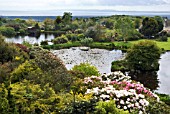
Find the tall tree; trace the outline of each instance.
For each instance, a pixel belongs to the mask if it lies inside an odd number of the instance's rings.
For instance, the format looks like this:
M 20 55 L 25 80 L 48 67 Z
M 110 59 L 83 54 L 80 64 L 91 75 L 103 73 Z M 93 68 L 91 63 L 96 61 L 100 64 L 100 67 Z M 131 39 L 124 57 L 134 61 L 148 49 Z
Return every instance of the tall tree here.
M 55 30 L 56 30 L 60 29 L 60 25 L 62 22 L 62 18 L 59 16 L 57 16 L 54 22 L 55 26 Z
M 149 37 L 150 39 L 152 35 L 153 36 L 157 33 L 159 32 L 159 27 L 158 23 L 154 18 L 146 17 L 145 19 L 144 17 L 142 24 L 142 29 L 141 27 L 140 31 L 143 35 Z
M 54 20 L 50 19 L 51 18 L 47 18 L 43 21 L 45 30 L 53 30 L 54 26 Z
M 119 33 L 121 33 L 124 40 L 125 42 L 127 38 L 129 32 L 135 29 L 133 22 L 131 21 L 129 17 L 123 17 L 125 18 L 122 17 L 120 18 L 119 18 L 115 24 L 115 29 L 118 29 L 116 30 L 121 32 Z
M 158 25 L 158 32 L 162 31 L 164 26 L 164 23 L 162 17 L 158 16 L 156 16 L 153 18 L 157 21 Z
M 62 16 L 62 20 L 64 24 L 70 24 L 72 20 L 72 13 L 68 12 L 64 12 L 64 15 Z

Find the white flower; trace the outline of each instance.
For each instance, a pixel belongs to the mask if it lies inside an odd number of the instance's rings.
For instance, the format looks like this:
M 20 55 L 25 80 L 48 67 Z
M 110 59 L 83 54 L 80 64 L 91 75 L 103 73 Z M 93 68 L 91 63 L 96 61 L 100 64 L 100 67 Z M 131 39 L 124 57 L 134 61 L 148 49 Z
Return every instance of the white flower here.
M 145 98 L 145 96 L 141 94 L 137 95 L 140 97 L 138 98 Z
M 137 103 L 136 101 L 135 106 L 138 107 L 139 105 L 138 101 Z
M 123 107 L 126 111 L 127 107 L 126 106 Z
M 109 95 L 105 95 L 103 94 L 99 96 L 101 97 L 100 98 L 104 99 L 109 98 L 111 97 Z
M 117 108 L 120 108 L 120 105 L 117 105 Z
M 129 108 L 133 105 L 130 104 L 126 106 L 128 107 Z
M 127 98 L 127 101 L 130 101 L 130 98 Z
M 93 88 L 93 93 L 95 94 L 99 94 L 100 89 L 97 87 L 95 88 Z
M 120 100 L 120 104 L 124 104 L 124 101 L 122 100 Z
M 143 113 L 140 109 L 139 114 L 143 114 Z
M 91 93 L 91 89 L 87 89 L 86 93 L 84 94 L 88 94 Z
M 126 100 L 126 104 L 129 104 L 131 102 L 127 101 Z

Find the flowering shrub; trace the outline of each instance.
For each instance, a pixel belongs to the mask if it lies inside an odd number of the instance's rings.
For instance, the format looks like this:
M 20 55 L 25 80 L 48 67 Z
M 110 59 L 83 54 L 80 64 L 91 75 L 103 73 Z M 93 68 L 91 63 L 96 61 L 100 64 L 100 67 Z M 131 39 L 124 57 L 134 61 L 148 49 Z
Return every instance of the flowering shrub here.
M 149 105 L 149 102 L 144 98 L 149 97 L 151 97 L 157 99 L 159 102 L 159 97 L 153 93 L 148 89 L 143 86 L 143 84 L 141 84 L 138 82 L 132 81 L 129 76 L 125 76 L 123 73 L 119 72 L 113 72 L 113 73 L 106 75 L 105 75 L 98 77 L 97 76 L 87 77 L 84 79 L 84 83 L 87 87 L 88 88 L 86 92 L 86 94 L 91 93 L 93 93 L 96 98 L 103 101 L 108 101 L 111 99 L 115 100 L 117 107 L 118 108 L 122 109 L 127 110 L 130 112 L 134 110 L 138 110 L 140 112 L 145 112 L 145 108 Z

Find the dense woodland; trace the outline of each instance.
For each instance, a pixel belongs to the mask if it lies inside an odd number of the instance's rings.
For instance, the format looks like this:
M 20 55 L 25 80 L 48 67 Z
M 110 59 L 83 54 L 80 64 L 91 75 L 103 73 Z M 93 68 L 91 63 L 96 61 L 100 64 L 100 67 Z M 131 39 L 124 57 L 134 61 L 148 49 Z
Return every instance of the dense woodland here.
M 79 18 L 72 20 L 72 14 L 66 12 L 61 16 L 57 16 L 55 20 L 48 18 L 41 22 L 36 22 L 35 20 L 31 19 L 26 20 L 18 19 L 11 20 L 11 19 L 0 18 L 0 98 L 0 112 L 3 114 L 66 114 L 126 114 L 130 113 L 135 114 L 143 113 L 154 114 L 170 114 L 170 96 L 162 94 L 154 93 L 151 88 L 147 87 L 141 83 L 131 79 L 133 78 L 122 73 L 128 71 L 137 73 L 142 72 L 150 72 L 157 71 L 159 67 L 158 61 L 163 50 L 152 41 L 151 40 L 163 41 L 164 42 L 168 41 L 168 32 L 164 30 L 164 19 L 158 16 L 152 17 L 118 16 L 120 15 L 105 17 Z M 103 48 L 110 46 L 110 49 L 126 49 L 127 54 L 124 60 L 118 61 L 112 63 L 112 69 L 113 73 L 109 74 L 100 74 L 97 68 L 87 63 L 83 63 L 75 66 L 72 70 L 67 70 L 62 61 L 51 53 L 48 49 L 57 49 L 58 46 L 64 46 L 59 48 L 71 47 L 74 46 L 87 46 Z M 56 35 L 56 38 L 52 40 L 53 45 L 48 45 L 48 41 L 42 41 L 40 45 L 36 44 L 32 45 L 25 42 L 22 44 L 9 43 L 5 41 L 5 37 L 10 37 L 16 35 L 30 35 L 37 36 L 42 33 L 52 33 Z M 120 42 L 127 43 L 134 40 L 139 40 L 142 39 L 149 39 L 140 41 L 132 46 L 123 45 L 117 46 L 114 42 Z M 105 43 L 109 43 L 106 45 L 102 45 Z

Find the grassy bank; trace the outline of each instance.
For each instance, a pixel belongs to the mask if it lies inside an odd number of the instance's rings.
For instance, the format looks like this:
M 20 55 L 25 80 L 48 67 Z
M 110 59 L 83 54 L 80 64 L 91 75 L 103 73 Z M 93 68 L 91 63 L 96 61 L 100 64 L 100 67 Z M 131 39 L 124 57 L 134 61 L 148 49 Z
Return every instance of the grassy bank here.
M 125 47 L 129 48 L 130 47 L 134 44 L 138 43 L 139 41 L 143 41 L 146 39 L 142 39 L 142 40 L 133 41 L 123 42 L 114 42 L 115 46 L 117 47 Z M 166 51 L 170 51 L 170 37 L 169 37 L 167 42 L 163 42 L 154 40 L 151 41 L 157 42 L 156 43 L 158 46 L 159 47 L 162 49 L 164 49 Z M 147 38 L 147 40 L 148 40 L 148 39 Z M 122 48 L 120 48 L 120 49 L 121 49 Z
M 80 42 L 70 42 L 62 44 L 47 45 L 45 45 L 41 46 L 45 49 L 56 49 L 56 50 L 60 49 L 64 49 L 72 47 L 77 47 L 82 46 Z M 93 42 L 93 43 L 89 45 L 89 47 L 94 48 L 105 49 L 109 49 L 110 50 L 115 49 L 115 47 L 114 43 L 107 43 Z
M 89 47 L 93 48 L 106 49 L 110 49 L 108 50 L 115 49 L 119 49 L 125 51 L 129 48 L 134 44 L 138 43 L 139 41 L 143 41 L 146 39 L 142 39 L 142 40 L 133 41 L 123 42 L 117 42 L 117 41 L 113 43 L 107 42 L 93 42 L 93 43 L 89 45 Z M 82 46 L 80 42 L 70 42 L 62 44 L 47 45 L 41 46 L 45 49 L 63 49 L 67 48 L 74 47 Z M 167 42 L 162 42 L 154 40 L 151 41 L 157 42 L 155 43 L 162 49 L 166 51 L 170 51 L 170 37 L 169 37 Z

